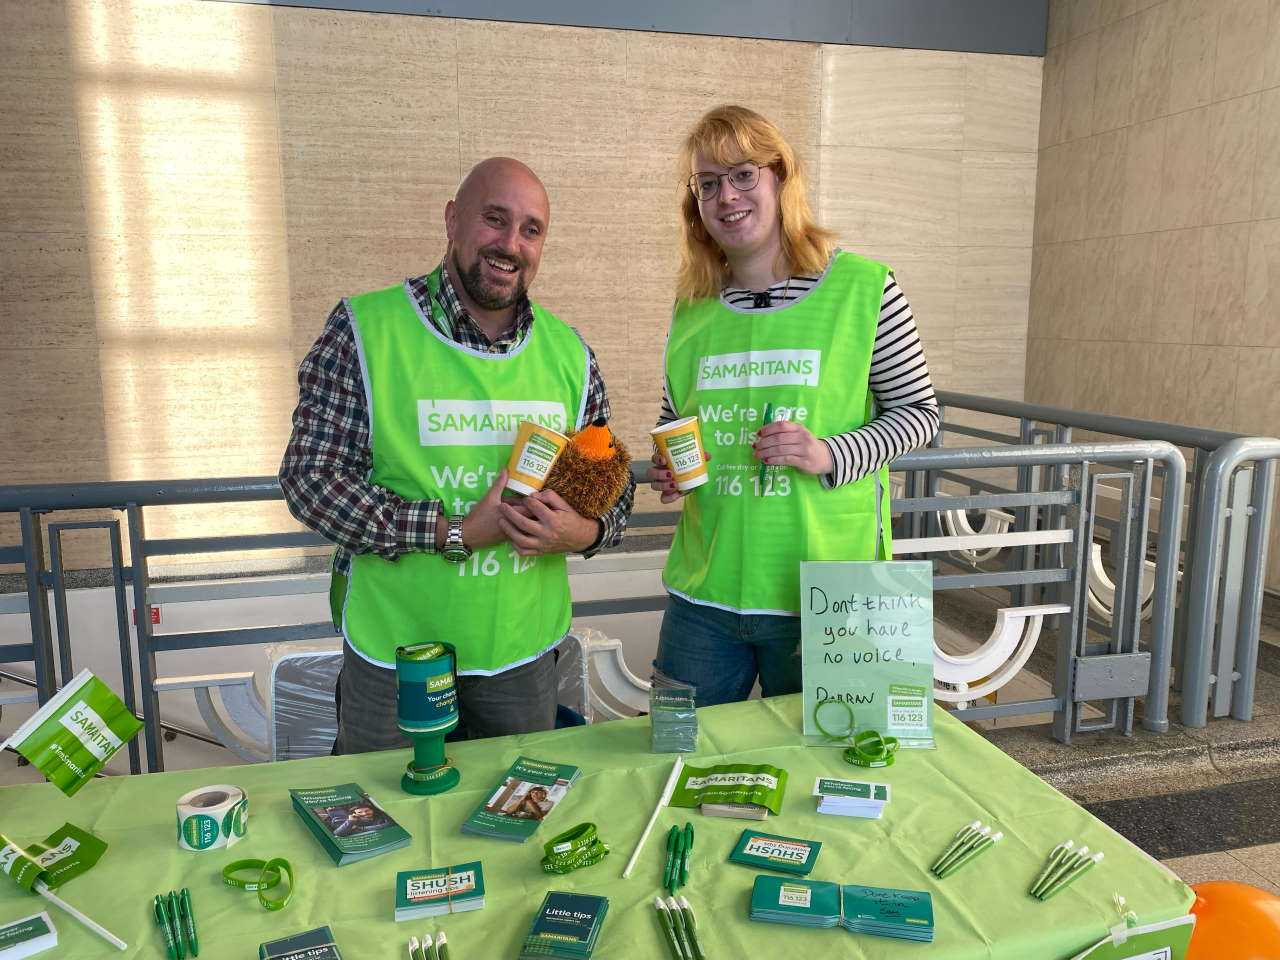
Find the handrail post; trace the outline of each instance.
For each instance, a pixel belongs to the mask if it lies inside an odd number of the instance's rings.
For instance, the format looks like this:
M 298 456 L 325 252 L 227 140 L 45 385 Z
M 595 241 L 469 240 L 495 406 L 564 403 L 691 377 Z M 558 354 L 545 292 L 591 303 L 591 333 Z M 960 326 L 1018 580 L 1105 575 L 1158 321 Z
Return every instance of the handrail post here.
M 56 691 L 52 634 L 46 598 L 47 589 L 42 579 L 44 568 L 43 542 L 39 514 L 33 508 L 23 507 L 19 512 L 25 568 L 30 626 L 34 656 L 34 670 L 39 703 L 44 704 Z
M 142 506 L 135 502 L 129 502 L 126 507 L 129 531 L 129 540 L 135 613 L 140 692 L 149 772 L 163 771 L 163 751 L 159 712 L 158 695 L 155 689 L 156 669 L 153 635 L 150 618 L 149 583 L 145 550 L 145 531 Z

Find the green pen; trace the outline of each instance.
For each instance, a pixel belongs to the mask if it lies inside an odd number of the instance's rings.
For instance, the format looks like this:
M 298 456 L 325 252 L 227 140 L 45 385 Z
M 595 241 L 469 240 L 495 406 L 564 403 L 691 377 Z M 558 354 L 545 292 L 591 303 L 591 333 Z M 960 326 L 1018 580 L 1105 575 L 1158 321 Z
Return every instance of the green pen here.
M 940 875 L 954 862 L 966 854 L 984 840 L 990 836 L 991 826 L 985 826 L 982 830 L 973 834 L 959 845 L 953 853 L 933 871 L 936 875 Z
M 674 894 L 681 882 L 681 867 L 685 854 L 685 839 L 683 831 L 677 831 L 674 857 L 668 890 L 670 894 Z
M 1057 866 L 1032 894 L 1041 900 L 1046 890 L 1060 879 L 1075 869 L 1077 865 L 1087 858 L 1089 850 L 1087 844 L 1074 853 L 1064 855 Z
M 199 945 L 192 905 L 188 888 L 182 888 L 179 897 L 179 906 L 185 935 L 191 956 L 199 956 Z
M 166 949 L 171 959 L 178 960 L 177 948 L 173 936 L 173 929 L 170 923 L 164 898 L 160 895 L 156 895 L 154 899 L 153 908 L 156 923 L 161 929 Z
M 675 932 L 683 955 L 692 959 L 693 953 L 689 936 L 686 929 L 684 916 L 673 897 L 668 897 L 665 902 L 669 914 L 672 918 Z
M 758 473 L 758 483 L 759 493 L 763 495 L 764 489 L 764 483 L 767 471 L 767 465 L 762 458 Z M 773 408 L 771 403 L 767 402 L 765 406 L 762 421 L 762 427 L 770 423 L 772 419 Z
M 1074 842 L 1069 839 L 1053 848 L 1046 863 L 1029 888 L 1029 892 L 1033 894 L 1067 854 L 1073 849 Z
M 966 863 L 995 845 L 1003 836 L 1002 832 L 998 832 L 993 835 L 980 841 L 966 853 L 953 861 L 940 873 L 939 878 L 944 879 L 953 873 Z
M 166 900 L 168 919 L 172 926 L 178 960 L 186 960 L 186 951 L 184 947 L 181 930 L 180 911 L 176 892 L 170 891 Z
M 693 960 L 707 960 L 697 935 L 695 917 L 691 906 L 686 898 L 682 895 L 677 901 L 685 921 L 685 926 Z
M 976 832 L 981 823 L 980 821 L 975 821 L 961 828 L 955 835 L 952 841 L 939 857 L 933 863 L 931 870 L 936 873 L 942 865 L 970 835 Z
M 447 939 L 443 930 L 440 930 L 437 935 L 435 945 L 438 960 L 448 960 Z
M 686 960 L 685 955 L 676 934 L 672 918 L 666 904 L 660 896 L 655 896 L 655 902 L 668 944 L 672 960 Z
M 667 888 L 670 884 L 671 880 L 671 875 L 675 862 L 675 853 L 677 840 L 680 833 L 679 828 L 673 825 L 670 829 L 668 834 L 667 849 L 664 871 L 664 878 L 662 884 L 663 888 Z
M 1086 858 L 1070 872 L 1063 876 L 1053 885 L 1047 888 L 1040 897 L 1041 900 L 1048 900 L 1067 887 L 1081 875 L 1098 864 L 1104 857 L 1103 851 Z
M 682 855 L 680 861 L 680 876 L 679 885 L 683 886 L 687 884 L 689 869 L 689 856 L 693 848 L 694 832 L 693 826 L 690 822 L 686 822 L 682 839 L 683 845 Z
M 438 960 L 438 954 L 434 944 L 432 936 L 429 934 L 422 939 L 422 945 L 424 960 Z

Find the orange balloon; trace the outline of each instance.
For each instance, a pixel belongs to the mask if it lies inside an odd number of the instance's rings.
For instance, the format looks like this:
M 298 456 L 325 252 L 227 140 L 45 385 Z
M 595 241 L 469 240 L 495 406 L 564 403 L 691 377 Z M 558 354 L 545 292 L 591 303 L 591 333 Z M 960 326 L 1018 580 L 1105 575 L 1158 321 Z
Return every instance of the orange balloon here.
M 1191 885 L 1197 896 L 1191 911 L 1197 918 L 1185 960 L 1280 960 L 1280 897 L 1249 884 L 1227 881 L 1212 881 Z

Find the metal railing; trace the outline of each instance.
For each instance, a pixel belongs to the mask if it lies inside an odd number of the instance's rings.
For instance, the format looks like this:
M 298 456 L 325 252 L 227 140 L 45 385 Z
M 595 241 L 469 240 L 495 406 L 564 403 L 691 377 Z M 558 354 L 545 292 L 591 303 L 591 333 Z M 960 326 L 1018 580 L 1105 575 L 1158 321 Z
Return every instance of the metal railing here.
M 1185 726 L 1204 727 L 1211 703 L 1214 716 L 1251 720 L 1269 527 L 1274 494 L 1275 460 L 1280 457 L 1280 440 L 1007 400 L 938 391 L 943 425 L 934 443 L 940 445 L 948 434 L 1016 445 L 1071 441 L 1073 428 L 1118 437 L 1167 442 L 1193 451 L 1186 494 L 1187 524 L 1180 541 L 1182 579 L 1174 620 L 1175 687 L 1182 692 L 1181 721 Z M 961 409 L 1017 420 L 1016 432 L 1005 434 L 955 423 L 947 414 Z M 1029 470 L 1021 469 L 1016 488 L 1030 490 L 1036 482 Z M 1143 542 L 1139 554 L 1155 545 Z
M 1095 698 L 1109 702 L 1104 726 L 1130 730 L 1135 696 L 1146 695 L 1145 727 L 1165 730 L 1176 557 L 1178 498 L 1167 495 L 1161 509 L 1152 637 L 1145 652 L 1138 649 L 1134 625 L 1137 603 L 1117 611 L 1109 644 L 1089 644 L 1084 596 L 1099 480 L 1089 469 L 1098 464 L 1124 465 L 1133 485 L 1133 537 L 1144 542 L 1153 468 L 1161 469 L 1169 493 L 1182 490 L 1186 465 L 1171 444 L 1146 441 L 1114 444 L 1057 444 L 1000 448 L 934 449 L 914 452 L 893 464 L 925 495 L 896 500 L 893 508 L 907 518 L 929 518 L 942 509 L 1011 509 L 1025 520 L 996 543 L 1016 544 L 1017 561 L 1000 570 L 964 569 L 935 576 L 935 589 L 956 590 L 980 586 L 1021 590 L 1034 585 L 1062 584 L 1071 608 L 1069 628 L 1060 632 L 1053 697 L 956 711 L 964 720 L 1051 710 L 1056 737 L 1066 741 L 1073 732 L 1097 728 L 1080 722 L 1080 703 Z M 152 539 L 146 534 L 145 509 L 183 504 L 228 504 L 281 499 L 276 478 L 255 477 L 214 480 L 37 485 L 0 488 L 0 511 L 19 515 L 23 543 L 0 551 L 0 559 L 24 563 L 32 642 L 0 649 L 0 658 L 33 660 L 40 701 L 53 694 L 58 667 L 65 683 L 73 669 L 73 641 L 66 616 L 66 585 L 59 538 L 66 529 L 104 529 L 110 538 L 117 633 L 126 705 L 143 717 L 147 770 L 164 769 L 156 653 L 333 637 L 329 621 L 171 633 L 156 632 L 146 614 L 156 597 L 148 566 L 157 557 L 268 549 L 328 546 L 318 535 L 304 531 L 218 537 Z M 1043 489 L 1005 490 L 991 483 L 967 497 L 938 497 L 938 477 L 1011 466 L 1023 471 L 1046 467 L 1053 481 Z M 662 609 L 665 597 L 654 596 L 575 603 L 575 617 Z M 50 568 L 45 569 L 42 514 L 87 509 L 110 509 L 124 515 L 113 520 L 49 524 Z M 898 544 L 900 550 L 947 560 L 951 543 L 909 537 Z M 671 525 L 676 513 L 636 514 L 631 529 Z M 1138 580 L 1122 570 L 1116 594 L 1135 595 Z M 128 593 L 139 614 L 130 649 Z M 47 609 L 51 598 L 57 621 L 57 649 Z M 123 519 L 130 562 L 124 562 L 119 525 Z M 143 768 L 135 746 L 129 760 L 135 772 Z

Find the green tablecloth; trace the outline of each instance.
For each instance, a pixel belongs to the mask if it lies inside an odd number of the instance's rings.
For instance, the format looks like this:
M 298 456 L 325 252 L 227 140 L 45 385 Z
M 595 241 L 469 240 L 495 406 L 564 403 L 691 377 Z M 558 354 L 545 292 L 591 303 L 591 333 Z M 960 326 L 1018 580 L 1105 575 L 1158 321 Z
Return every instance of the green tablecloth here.
M 512 959 L 545 890 L 559 889 L 607 895 L 611 907 L 595 955 L 600 960 L 663 960 L 668 955 L 651 904 L 660 883 L 668 827 L 694 821 L 697 839 L 685 893 L 696 908 L 709 960 L 790 955 L 929 960 L 1060 960 L 1098 940 L 1117 919 L 1111 893 L 1121 892 L 1144 923 L 1186 914 L 1194 894 L 1169 872 L 1082 809 L 938 708 L 936 716 L 937 751 L 903 751 L 893 767 L 869 772 L 846 765 L 836 749 L 800 746 L 799 696 L 700 709 L 700 751 L 683 756 L 695 766 L 732 761 L 775 764 L 790 773 L 783 813 L 761 824 L 699 815 L 695 809 L 663 810 L 630 880 L 619 877 L 671 768 L 675 755 L 649 753 L 647 718 L 449 746 L 463 777 L 460 786 L 438 798 L 411 798 L 398 788 L 408 751 L 98 779 L 69 800 L 48 783 L 0 788 L 0 830 L 18 843 L 34 843 L 67 821 L 89 829 L 111 844 L 100 865 L 63 888 L 64 896 L 131 944 L 125 957 L 165 957 L 150 907 L 154 893 L 190 887 L 201 938 L 201 959 L 255 960 L 259 942 L 329 923 L 348 960 L 403 958 L 408 937 L 441 926 L 449 936 L 452 960 Z M 931 891 L 935 907 L 936 939 L 932 945 L 900 943 L 834 929 L 810 930 L 746 920 L 754 870 L 725 861 L 736 839 L 747 825 L 824 843 L 811 879 Z M 291 810 L 287 789 L 357 781 L 415 837 L 409 848 L 337 869 Z M 522 845 L 461 835 L 459 825 L 518 754 L 580 765 L 582 777 L 531 840 Z M 481 859 L 488 893 L 485 909 L 432 921 L 393 922 L 395 872 Z M 251 797 L 248 835 L 230 850 L 184 852 L 176 846 L 174 801 L 191 788 L 220 782 L 241 785 Z M 268 913 L 247 893 L 222 886 L 219 870 L 233 858 L 289 858 L 299 873 L 299 891 L 284 912 Z M 810 793 L 817 774 L 891 782 L 892 799 L 881 821 L 818 815 Z M 1032 900 L 1025 891 L 1051 848 L 1068 837 L 1107 854 L 1101 866 L 1047 904 Z M 542 842 L 580 821 L 595 821 L 614 852 L 600 864 L 562 877 L 541 872 Z M 979 819 L 1005 832 L 1001 844 L 945 881 L 934 880 L 927 867 L 962 824 Z M 59 959 L 121 956 L 60 911 L 49 907 L 60 932 Z M 12 885 L 0 887 L 0 922 L 42 910 L 42 900 Z

